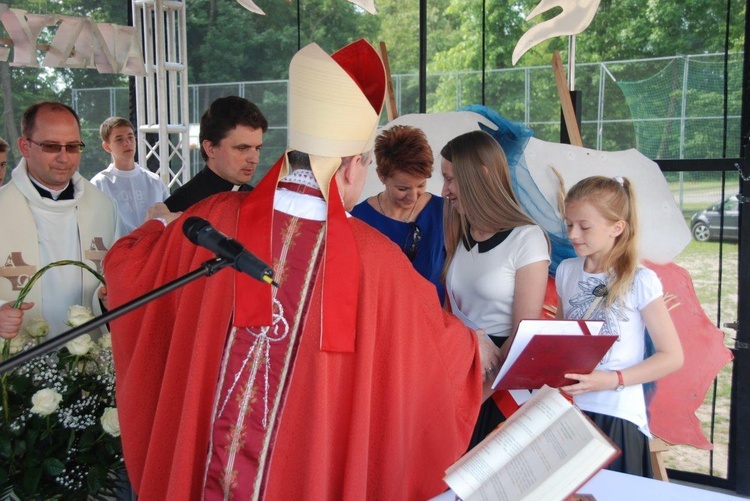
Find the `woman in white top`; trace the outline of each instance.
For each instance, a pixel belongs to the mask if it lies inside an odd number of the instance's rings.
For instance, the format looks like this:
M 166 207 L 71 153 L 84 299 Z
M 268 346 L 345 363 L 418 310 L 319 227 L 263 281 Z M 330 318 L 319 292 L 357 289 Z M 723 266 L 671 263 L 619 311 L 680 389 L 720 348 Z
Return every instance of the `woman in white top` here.
M 507 160 L 501 147 L 488 133 L 473 131 L 454 138 L 441 150 L 444 185 L 442 194 L 445 199 L 444 222 L 446 249 L 446 288 L 451 310 L 469 327 L 483 329 L 506 354 L 510 344 L 505 342 L 511 337 L 520 321 L 525 318 L 540 318 L 545 295 L 549 262 L 549 245 L 544 231 L 523 211 L 513 191 Z M 470 447 L 476 445 L 504 419 L 492 398 L 482 406 Z M 492 380 L 500 367 L 496 367 L 484 377 Z

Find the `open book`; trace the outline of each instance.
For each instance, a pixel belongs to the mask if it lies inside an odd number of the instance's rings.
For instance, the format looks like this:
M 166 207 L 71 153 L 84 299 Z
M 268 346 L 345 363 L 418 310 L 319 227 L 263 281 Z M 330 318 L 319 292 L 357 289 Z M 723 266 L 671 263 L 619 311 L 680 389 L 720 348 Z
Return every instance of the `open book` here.
M 587 320 L 522 320 L 519 324 L 507 357 L 493 384 L 493 389 L 513 390 L 518 389 L 537 389 L 545 385 L 557 387 L 576 383 L 564 377 L 565 373 L 587 374 L 593 371 L 617 339 L 615 335 L 598 335 L 603 325 L 603 321 Z
M 545 386 L 540 390 L 504 423 L 447 470 L 444 480 L 459 497 L 465 501 L 480 500 L 514 501 L 529 500 L 564 500 L 592 476 L 618 456 L 620 452 L 617 446 L 592 423 L 586 416 L 556 389 Z

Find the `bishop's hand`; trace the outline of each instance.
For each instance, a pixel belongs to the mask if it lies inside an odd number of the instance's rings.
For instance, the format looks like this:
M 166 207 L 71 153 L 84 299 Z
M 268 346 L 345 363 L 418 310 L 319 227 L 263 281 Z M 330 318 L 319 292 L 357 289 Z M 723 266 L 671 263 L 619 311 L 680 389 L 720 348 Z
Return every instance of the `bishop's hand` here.
M 482 329 L 478 329 L 476 333 L 478 340 L 480 355 L 483 371 L 483 382 L 492 381 L 498 372 L 504 357 L 501 356 L 501 351 L 490 338 Z

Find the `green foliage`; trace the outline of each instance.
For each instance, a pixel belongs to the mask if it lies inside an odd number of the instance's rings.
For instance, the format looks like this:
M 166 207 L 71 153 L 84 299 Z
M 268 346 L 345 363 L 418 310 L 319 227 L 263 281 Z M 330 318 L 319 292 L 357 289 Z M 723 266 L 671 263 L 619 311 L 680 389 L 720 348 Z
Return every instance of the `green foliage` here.
M 101 74 L 94 69 L 45 68 L 47 67 L 29 68 L 11 67 L 12 53 L 10 61 L 0 63 L 8 68 L 9 82 L 4 82 L 4 72 L 0 71 L 0 87 L 8 86 L 12 97 L 8 99 L 0 94 L 5 112 L 0 117 L 0 135 L 14 145 L 16 140 L 7 121 L 12 121 L 16 128 L 20 128 L 20 118 L 25 108 L 39 100 L 56 100 L 71 104 L 70 88 L 89 88 L 119 86 L 126 85 L 128 79 L 122 75 Z M 32 13 L 53 13 L 81 17 L 89 16 L 99 22 L 127 25 L 129 3 L 122 0 L 76 0 L 76 2 L 55 2 L 42 4 L 31 0 L 16 0 L 11 2 L 3 2 L 14 8 L 25 10 Z M 38 43 L 49 43 L 57 30 L 53 28 L 43 30 L 39 38 Z M 8 157 L 9 166 L 14 166 L 21 157 L 13 146 Z M 40 66 L 44 57 L 44 53 L 38 50 L 37 56 Z M 98 171 L 105 167 L 99 166 Z
M 726 1 L 687 0 L 681 3 L 670 0 L 602 0 L 594 20 L 585 31 L 576 37 L 576 59 L 577 63 L 623 60 L 724 51 Z M 545 139 L 558 140 L 559 103 L 550 65 L 552 50 L 559 50 L 564 60 L 568 57 L 568 37 L 556 37 L 534 47 L 520 59 L 519 66 L 532 68 L 532 87 L 527 95 L 522 74 L 500 71 L 511 67 L 511 55 L 516 43 L 529 28 L 555 16 L 561 11 L 558 7 L 527 22 L 524 17 L 538 4 L 538 0 L 513 0 L 506 2 L 486 0 L 485 68 L 493 72 L 486 74 L 485 103 L 508 118 L 525 121 L 524 111 L 528 113 L 530 122 L 535 124 L 535 136 Z M 429 111 L 449 111 L 481 100 L 481 76 L 482 62 L 482 0 L 450 0 L 443 16 L 428 29 L 446 33 L 447 46 L 430 53 L 429 70 L 439 81 L 429 99 Z M 609 89 L 604 100 L 606 118 L 630 120 L 631 116 L 627 102 L 608 76 L 606 82 L 601 82 L 599 73 L 582 71 L 576 73 L 576 88 L 583 92 L 583 119 L 595 120 L 598 112 L 593 100 L 599 93 L 600 83 Z M 741 50 L 744 37 L 744 1 L 731 0 L 730 50 Z M 603 149 L 621 149 L 635 144 L 633 127 L 613 125 L 603 139 Z M 659 62 L 654 62 L 651 67 L 644 65 L 621 66 L 622 73 L 612 70 L 618 80 L 637 81 L 660 72 Z M 691 150 L 715 151 L 715 146 L 706 149 L 707 138 L 695 136 Z M 581 127 L 585 144 L 595 144 L 598 130 Z M 739 101 L 741 84 L 735 78 L 730 86 L 733 101 Z M 694 105 L 700 111 L 703 94 Z M 536 66 L 549 76 L 540 78 Z M 730 154 L 737 150 L 732 144 Z M 524 110 L 527 101 L 531 109 Z
M 84 499 L 90 495 L 112 495 L 117 487 L 123 466 L 119 427 L 114 398 L 115 375 L 110 336 L 106 334 L 96 343 L 87 333 L 65 344 L 63 348 L 50 352 L 0 376 L 1 407 L 0 426 L 0 499 L 10 492 L 23 499 L 47 499 L 61 497 L 67 499 Z M 19 352 L 32 348 L 49 334 L 49 324 L 41 318 L 30 320 L 14 339 L 0 341 L 0 360 L 7 360 Z M 33 274 L 20 291 L 13 307 L 19 307 L 39 279 L 50 268 L 73 265 L 92 273 L 104 285 L 103 275 L 80 261 L 63 260 L 50 263 Z M 90 308 L 72 305 L 68 310 L 67 324 L 72 327 L 81 325 L 94 318 Z
M 199 36 L 191 36 L 188 41 L 189 81 L 202 83 L 286 79 L 290 60 L 298 48 L 297 12 L 295 4 L 273 0 L 256 2 L 267 14 L 262 16 L 251 13 L 234 1 L 218 2 L 210 0 L 198 0 L 189 6 L 187 19 L 189 32 Z M 300 8 L 301 17 L 299 38 L 302 46 L 315 41 L 326 51 L 331 52 L 359 38 L 372 39 L 377 30 L 379 19 L 342 0 L 302 1 Z
M 89 496 L 113 495 L 118 485 L 118 474 L 123 468 L 121 447 L 118 428 L 115 437 L 105 430 L 100 420 L 108 408 L 114 408 L 114 369 L 111 350 L 108 345 L 89 342 L 89 351 L 84 355 L 73 355 L 66 347 L 36 359 L 7 374 L 0 377 L 0 386 L 2 390 L 2 416 L 0 420 L 0 493 L 12 492 L 22 499 L 48 499 L 61 497 L 67 499 L 85 499 Z M 60 402 L 42 409 L 32 402 L 32 397 L 50 389 L 60 396 Z M 35 346 L 35 341 L 26 336 L 23 350 Z M 3 344 L 5 360 L 9 355 L 9 342 Z

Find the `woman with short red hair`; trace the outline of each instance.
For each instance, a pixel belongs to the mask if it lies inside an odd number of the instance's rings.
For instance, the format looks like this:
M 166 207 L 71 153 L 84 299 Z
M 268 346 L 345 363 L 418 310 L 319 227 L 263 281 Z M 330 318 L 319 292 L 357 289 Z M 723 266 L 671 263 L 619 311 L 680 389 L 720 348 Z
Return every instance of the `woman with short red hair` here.
M 427 179 L 431 177 L 433 169 L 433 154 L 426 137 L 421 129 L 410 126 L 397 125 L 384 131 L 376 138 L 374 151 L 376 157 L 378 177 L 384 185 L 384 190 L 360 203 L 352 210 L 352 214 L 380 231 L 400 247 L 413 264 L 416 270 L 435 285 L 441 304 L 444 299 L 445 289 L 441 276 L 445 258 L 443 224 L 442 220 L 443 198 L 426 192 Z

